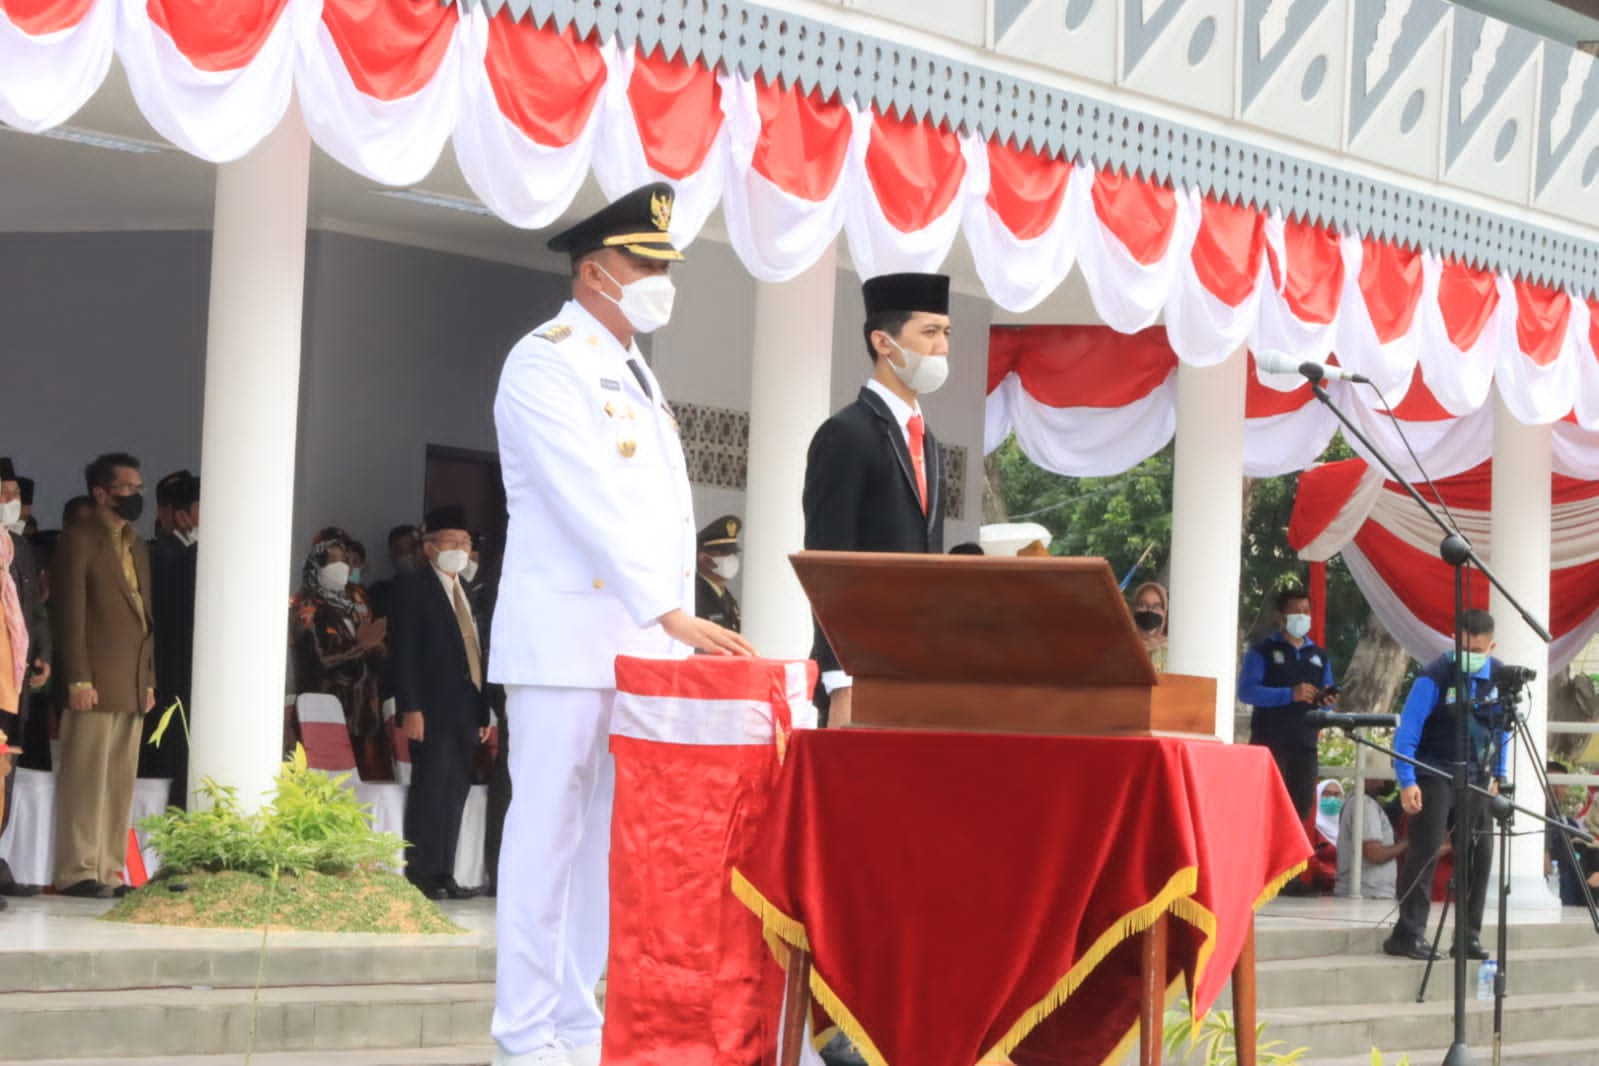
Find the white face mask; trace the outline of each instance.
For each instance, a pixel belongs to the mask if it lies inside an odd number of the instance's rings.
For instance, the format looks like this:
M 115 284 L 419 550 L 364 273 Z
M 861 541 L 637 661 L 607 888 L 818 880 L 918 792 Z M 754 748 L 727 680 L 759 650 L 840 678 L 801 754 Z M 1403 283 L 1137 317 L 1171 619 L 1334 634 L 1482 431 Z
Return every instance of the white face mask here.
M 461 578 L 468 583 L 474 581 L 479 572 L 480 566 L 478 562 L 469 558 L 467 563 L 460 573 Z
M 20 498 L 0 503 L 0 525 L 10 529 L 15 532 L 20 532 L 22 526 L 21 515 L 22 504 Z
M 713 572 L 724 581 L 733 581 L 740 572 L 741 564 L 741 557 L 736 554 L 720 556 L 715 558 L 712 567 Z
M 666 274 L 647 275 L 624 285 L 601 268 L 607 278 L 621 287 L 621 298 L 606 297 L 617 304 L 628 321 L 637 332 L 648 334 L 666 325 L 670 319 L 675 299 L 675 286 Z
M 434 565 L 443 573 L 453 575 L 459 574 L 464 571 L 470 560 L 469 552 L 462 549 L 440 550 L 436 556 Z
M 918 395 L 926 395 L 935 392 L 946 382 L 949 372 L 948 356 L 928 355 L 908 351 L 892 338 L 888 340 L 906 361 L 903 367 L 890 362 L 892 370 L 902 383 Z
M 341 591 L 347 586 L 350 573 L 350 565 L 345 562 L 332 562 L 322 566 L 318 572 L 318 582 L 325 590 L 335 592 Z
M 1286 615 L 1285 622 L 1285 630 L 1292 637 L 1296 639 L 1304 639 L 1311 630 L 1311 615 L 1301 614 Z

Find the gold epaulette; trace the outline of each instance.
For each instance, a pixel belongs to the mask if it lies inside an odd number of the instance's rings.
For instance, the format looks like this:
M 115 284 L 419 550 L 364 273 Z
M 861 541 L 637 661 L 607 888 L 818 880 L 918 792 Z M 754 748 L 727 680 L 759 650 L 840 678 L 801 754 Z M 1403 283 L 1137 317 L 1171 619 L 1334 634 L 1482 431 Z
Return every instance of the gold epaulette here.
M 572 335 L 573 329 L 569 325 L 557 323 L 548 326 L 536 332 L 534 336 L 552 343 L 560 343 Z

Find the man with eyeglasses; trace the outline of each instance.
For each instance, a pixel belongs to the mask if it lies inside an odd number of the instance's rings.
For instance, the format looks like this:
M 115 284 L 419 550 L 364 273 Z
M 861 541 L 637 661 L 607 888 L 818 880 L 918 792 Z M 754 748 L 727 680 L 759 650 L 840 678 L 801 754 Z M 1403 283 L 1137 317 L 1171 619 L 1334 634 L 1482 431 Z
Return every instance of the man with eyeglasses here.
M 155 703 L 149 548 L 134 526 L 143 513 L 144 487 L 137 458 L 122 452 L 98 456 L 85 470 L 87 487 L 95 505 L 94 517 L 62 531 L 51 566 L 51 611 L 58 681 L 68 698 L 60 729 L 60 759 L 57 771 L 54 885 L 61 895 L 102 899 L 126 891 L 116 883 L 123 865 L 143 720 Z

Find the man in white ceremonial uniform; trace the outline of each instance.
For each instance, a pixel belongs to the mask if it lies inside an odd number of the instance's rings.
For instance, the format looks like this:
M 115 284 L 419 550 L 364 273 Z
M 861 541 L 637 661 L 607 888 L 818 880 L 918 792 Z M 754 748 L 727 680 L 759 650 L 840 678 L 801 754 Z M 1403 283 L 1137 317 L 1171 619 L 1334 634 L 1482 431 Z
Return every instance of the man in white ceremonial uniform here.
M 492 1029 L 496 1066 L 593 1066 L 598 1063 L 602 1018 L 594 994 L 606 961 L 608 934 L 608 856 L 614 775 L 608 740 L 617 655 L 672 657 L 699 651 L 748 655 L 750 648 L 738 635 L 693 615 L 697 531 L 678 426 L 634 339 L 667 323 L 673 300 L 667 265 L 682 258 L 667 234 L 674 192 L 659 182 L 634 191 L 548 242 L 551 249 L 572 256 L 573 297 L 552 320 L 520 340 L 507 357 L 495 401 L 495 418 L 509 513 L 508 539 L 492 632 L 489 677 L 506 688 L 512 797 L 505 824 L 497 901 L 497 986 Z

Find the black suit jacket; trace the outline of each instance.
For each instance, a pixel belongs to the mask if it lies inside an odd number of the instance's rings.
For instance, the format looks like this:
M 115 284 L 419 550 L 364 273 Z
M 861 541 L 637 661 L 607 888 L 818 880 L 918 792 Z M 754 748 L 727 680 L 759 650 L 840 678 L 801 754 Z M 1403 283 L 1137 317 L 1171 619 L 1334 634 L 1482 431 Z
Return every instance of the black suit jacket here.
M 855 402 L 834 414 L 815 433 L 808 454 L 803 498 L 806 550 L 824 550 L 909 553 L 940 553 L 943 549 L 943 469 L 937 442 L 930 430 L 924 433 L 924 467 L 927 479 L 928 507 L 924 516 L 905 435 L 880 395 L 864 387 Z M 824 672 L 840 668 L 818 626 L 813 654 Z
M 472 684 L 466 648 L 452 603 L 431 565 L 420 572 L 399 577 L 394 581 L 388 633 L 391 681 L 397 714 L 421 710 L 429 736 L 443 729 L 477 728 L 489 725 L 489 706 L 487 695 Z M 463 585 L 471 608 L 472 591 Z
M 48 615 L 44 605 L 41 572 L 33 546 L 27 539 L 5 530 L 0 533 L 11 538 L 14 553 L 11 565 L 11 574 L 18 590 L 19 602 L 28 628 L 29 640 L 29 668 L 35 659 L 51 660 L 52 649 Z M 27 691 L 24 682 L 24 697 Z
M 189 708 L 192 683 L 193 647 L 198 544 L 186 545 L 170 532 L 158 539 L 151 546 L 152 613 L 155 636 L 156 675 L 161 689 L 158 709 L 164 708 L 173 697 L 180 697 Z

